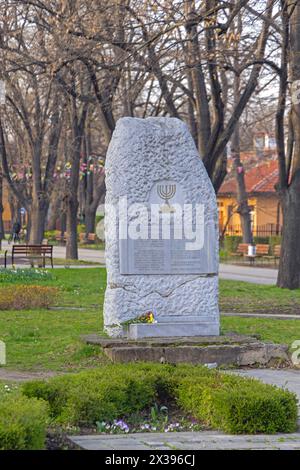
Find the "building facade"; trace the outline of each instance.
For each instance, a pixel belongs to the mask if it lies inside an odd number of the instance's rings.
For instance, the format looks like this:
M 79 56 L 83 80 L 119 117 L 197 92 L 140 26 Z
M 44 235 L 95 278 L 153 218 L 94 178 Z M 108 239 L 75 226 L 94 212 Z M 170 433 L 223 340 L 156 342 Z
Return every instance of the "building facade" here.
M 272 159 L 265 161 L 257 161 L 249 167 L 245 166 L 245 182 L 248 199 L 248 204 L 250 208 L 253 234 L 255 236 L 262 236 L 277 235 L 281 233 L 282 225 L 282 216 L 278 197 L 275 188 L 279 176 L 277 160 Z M 237 200 L 237 184 L 233 169 L 232 170 L 221 187 L 218 194 L 219 221 L 220 233 L 227 235 L 242 235 L 240 215 L 237 211 L 238 207 Z

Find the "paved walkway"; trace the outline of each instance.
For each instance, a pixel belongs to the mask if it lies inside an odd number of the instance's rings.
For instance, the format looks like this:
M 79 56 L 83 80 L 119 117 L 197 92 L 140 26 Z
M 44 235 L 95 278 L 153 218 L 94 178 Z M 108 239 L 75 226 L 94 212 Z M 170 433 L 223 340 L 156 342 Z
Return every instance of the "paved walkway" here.
M 97 262 L 103 264 L 105 264 L 105 260 L 104 251 L 102 250 L 80 248 L 79 247 L 78 252 L 79 259 L 84 261 L 91 262 Z M 66 247 L 64 246 L 54 246 L 53 253 L 53 257 L 56 258 L 65 259 L 66 255 Z M 7 250 L 11 251 L 11 245 L 8 245 L 7 241 L 3 241 L 2 244 L 2 249 L 3 251 Z
M 270 285 L 275 285 L 276 283 L 278 273 L 277 269 L 263 268 L 258 268 L 250 266 L 243 266 L 224 264 L 220 264 L 220 278 L 225 279 L 248 282 L 252 283 Z
M 139 450 L 192 450 L 244 450 L 248 449 L 255 450 L 300 450 L 300 433 L 288 434 L 264 435 L 228 435 L 217 432 L 207 431 L 203 432 L 153 433 L 140 433 L 128 435 L 109 435 L 71 436 L 69 439 L 81 448 L 87 450 L 122 450 L 126 451 Z
M 253 283 L 274 285 L 276 283 L 277 275 L 277 270 L 268 268 L 258 268 L 247 265 L 243 266 L 224 264 L 220 264 L 220 278 L 240 281 L 244 281 Z M 79 259 L 87 262 L 97 262 L 105 265 L 105 255 L 103 250 L 96 250 L 84 248 L 78 248 Z M 54 246 L 54 258 L 59 258 L 64 259 L 66 248 L 63 246 Z M 3 241 L 2 247 L 3 251 L 10 248 L 6 241 Z M 78 267 L 85 267 L 83 266 L 75 266 Z
M 299 402 L 299 416 L 300 414 L 300 369 L 241 369 L 233 372 L 244 376 L 253 377 L 259 379 L 265 383 L 278 386 L 278 387 L 285 388 L 293 392 L 297 395 Z
M 19 371 L 9 370 L 4 367 L 0 367 L 0 380 L 10 382 L 22 382 L 39 379 L 45 379 L 53 377 L 62 374 L 61 372 L 49 371 L 34 372 L 28 371 Z

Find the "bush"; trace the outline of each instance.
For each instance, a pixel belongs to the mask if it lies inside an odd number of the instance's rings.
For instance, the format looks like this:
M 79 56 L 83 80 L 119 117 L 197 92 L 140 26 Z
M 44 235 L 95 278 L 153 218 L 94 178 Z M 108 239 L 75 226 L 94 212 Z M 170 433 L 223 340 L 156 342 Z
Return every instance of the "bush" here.
M 108 365 L 100 370 L 86 371 L 78 374 L 53 378 L 47 382 L 39 381 L 30 382 L 23 385 L 23 393 L 28 397 L 41 398 L 49 402 L 51 416 L 55 422 L 73 425 L 94 425 L 96 421 L 110 421 L 149 409 L 155 402 L 176 404 L 186 413 L 198 419 L 203 424 L 232 433 L 259 433 L 292 432 L 296 429 L 297 415 L 297 402 L 294 394 L 255 380 L 210 370 L 201 366 L 180 365 L 176 366 L 154 364 Z
M 254 236 L 253 239 L 255 245 L 260 244 L 269 244 L 269 237 L 267 236 Z
M 196 378 L 186 377 L 181 380 L 176 391 L 177 401 L 184 411 L 191 414 L 205 424 L 229 433 L 238 434 L 244 433 L 249 434 L 260 433 L 293 432 L 297 427 L 297 404 L 296 397 L 291 393 L 273 386 L 264 384 L 257 380 L 222 374 L 216 372 L 214 376 L 203 376 L 199 382 Z
M 162 381 L 162 371 L 154 367 L 155 373 L 151 372 L 147 366 L 134 367 L 113 365 L 99 370 L 87 371 L 73 375 L 54 378 L 48 382 L 38 381 L 26 383 L 23 387 L 23 392 L 26 396 L 42 398 L 48 401 L 50 406 L 50 413 L 56 422 L 77 425 L 95 424 L 97 420 L 105 420 L 110 421 L 121 416 L 126 416 L 132 413 L 139 412 L 155 403 Z
M 77 233 L 78 235 L 82 233 L 85 233 L 86 229 L 86 228 L 85 224 L 78 224 L 77 227 Z
M 49 241 L 56 241 L 56 235 L 57 231 L 55 230 L 49 230 L 44 232 L 44 238 L 48 240 Z
M 1 395 L 0 406 L 0 450 L 36 450 L 43 449 L 45 445 L 46 430 L 48 417 L 48 406 L 46 402 L 34 398 L 30 399 L 21 395 L 13 394 L 7 396 Z
M 225 236 L 224 241 L 224 249 L 228 254 L 235 253 L 237 250 L 239 244 L 242 243 L 242 236 Z
M 283 238 L 279 235 L 275 236 L 276 235 L 269 237 L 269 242 L 271 249 L 271 253 L 274 254 L 274 249 L 275 245 L 281 245 L 282 239 Z
M 0 286 L 0 310 L 18 310 L 38 308 L 47 308 L 52 305 L 57 299 L 59 289 L 53 287 L 26 285 L 17 285 L 13 286 Z

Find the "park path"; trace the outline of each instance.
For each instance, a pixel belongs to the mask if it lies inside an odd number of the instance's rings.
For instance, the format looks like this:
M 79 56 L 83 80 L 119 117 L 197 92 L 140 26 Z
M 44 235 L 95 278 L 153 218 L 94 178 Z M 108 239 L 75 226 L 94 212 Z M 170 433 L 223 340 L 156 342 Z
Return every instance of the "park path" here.
M 232 372 L 246 377 L 252 377 L 260 380 L 267 384 L 274 385 L 282 388 L 286 388 L 297 395 L 299 408 L 299 417 L 300 415 L 300 369 L 240 369 Z
M 6 382 L 4 381 L 11 382 L 23 382 L 38 379 L 45 379 L 53 377 L 62 374 L 61 372 L 49 371 L 31 372 L 33 371 L 16 371 L 7 369 L 3 367 L 0 367 L 0 380 Z
M 230 264 L 224 264 L 220 263 L 220 278 L 225 279 L 248 282 L 252 283 L 270 285 L 275 285 L 276 283 L 278 271 L 277 269 L 256 267 L 250 266 L 248 265 L 242 266 Z
M 259 284 L 272 285 L 276 284 L 277 274 L 277 269 L 252 267 L 248 265 L 243 266 L 220 263 L 220 278 L 239 281 L 242 281 Z M 105 265 L 105 254 L 103 250 L 98 250 L 82 248 L 79 248 L 78 252 L 79 254 L 79 259 L 88 263 L 91 262 L 96 262 Z M 64 246 L 54 246 L 54 257 L 57 258 L 64 259 L 66 250 Z M 3 242 L 3 250 L 8 248 L 7 242 Z M 74 266 L 75 268 L 84 268 L 84 265 Z M 63 267 L 62 265 L 57 267 Z
M 259 268 L 248 266 L 249 265 L 243 266 L 224 264 L 220 263 L 220 278 L 223 279 L 242 281 L 259 284 L 270 285 L 276 284 L 277 274 L 277 270 L 268 268 Z M 101 263 L 101 264 L 105 265 L 105 256 L 104 251 L 87 249 L 79 249 L 79 259 L 81 260 Z M 54 247 L 54 257 L 59 258 L 65 258 L 65 247 Z
M 158 451 L 187 450 L 191 451 L 202 450 L 300 450 L 300 433 L 267 435 L 231 435 L 210 431 L 203 431 L 201 432 L 146 433 L 139 433 L 127 435 L 103 435 L 73 436 L 69 437 L 70 441 L 85 450 L 122 450 L 126 451 L 139 450 Z M 141 459 L 147 459 L 147 455 L 139 457 Z

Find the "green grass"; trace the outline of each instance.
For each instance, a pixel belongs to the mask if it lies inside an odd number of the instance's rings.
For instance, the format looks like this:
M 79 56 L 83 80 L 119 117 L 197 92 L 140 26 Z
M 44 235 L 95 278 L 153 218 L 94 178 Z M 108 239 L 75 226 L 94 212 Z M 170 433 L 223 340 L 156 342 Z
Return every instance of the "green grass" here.
M 55 266 L 68 266 L 87 265 L 101 265 L 101 263 L 93 261 L 83 260 L 66 260 L 62 258 L 54 258 L 53 261 Z
M 82 311 L 58 311 L 44 310 L 16 312 L 0 312 L 0 337 L 6 344 L 7 368 L 25 370 L 72 370 L 78 367 L 83 368 L 107 361 L 102 354 L 99 348 L 86 345 L 80 341 L 80 335 L 102 331 L 102 317 L 99 310 L 88 310 Z
M 105 242 L 98 242 L 95 244 L 96 243 L 86 244 L 79 244 L 79 248 L 82 248 L 96 250 L 104 250 L 105 248 Z
M 220 307 L 222 312 L 261 313 L 278 313 L 283 314 L 287 313 L 300 315 L 300 289 L 291 291 L 287 289 L 281 289 L 275 286 L 260 285 L 244 282 L 221 280 L 220 283 Z
M 99 307 L 99 316 L 102 312 L 102 308 L 106 284 L 106 270 L 102 268 L 89 268 L 75 269 L 70 268 L 66 269 L 55 270 L 54 280 L 46 281 L 47 285 L 60 287 L 62 291 L 62 299 L 60 299 L 60 306 L 77 307 L 82 307 L 86 308 L 91 307 Z
M 92 269 L 62 269 L 51 271 L 53 278 L 33 282 L 37 284 L 60 287 L 62 293 L 59 300 L 59 305 L 64 309 L 56 310 L 49 310 L 45 309 L 24 311 L 0 311 L 0 339 L 6 343 L 7 353 L 7 368 L 13 369 L 56 370 L 67 370 L 79 368 L 83 368 L 107 361 L 98 348 L 86 345 L 80 341 L 80 335 L 103 331 L 102 307 L 106 280 L 106 271 L 102 269 L 90 268 Z M 67 308 L 79 308 L 81 310 L 71 310 Z
M 103 332 L 102 308 L 106 281 L 106 270 L 101 268 L 73 269 L 63 269 L 51 270 L 52 278 L 39 280 L 35 280 L 33 284 L 38 284 L 59 287 L 61 292 L 58 302 L 59 310 L 0 311 L 0 340 L 6 341 L 7 351 L 7 365 L 8 369 L 31 370 L 78 370 L 108 362 L 98 348 L 86 345 L 80 341 L 80 335 Z M 222 311 L 265 312 L 300 312 L 300 291 L 289 291 L 270 286 L 263 286 L 239 282 L 221 280 L 220 285 L 220 303 Z M 222 333 L 234 331 L 238 333 L 259 335 L 261 339 L 281 343 L 291 344 L 295 340 L 300 338 L 300 320 L 284 320 L 255 318 L 222 317 Z
M 279 343 L 291 345 L 293 341 L 300 339 L 300 320 L 283 320 L 263 318 L 252 318 L 230 317 L 222 317 L 221 322 L 222 333 L 236 332 L 236 333 L 248 335 L 254 335 L 264 341 L 270 341 L 275 343 Z

